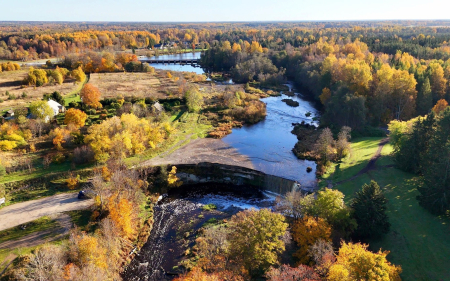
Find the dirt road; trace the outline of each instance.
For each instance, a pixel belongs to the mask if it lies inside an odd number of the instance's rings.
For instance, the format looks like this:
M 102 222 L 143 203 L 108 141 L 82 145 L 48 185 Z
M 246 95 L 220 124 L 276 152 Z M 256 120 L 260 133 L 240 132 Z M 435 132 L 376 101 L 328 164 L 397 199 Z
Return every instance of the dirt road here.
M 69 211 L 85 209 L 89 207 L 93 204 L 93 200 L 79 200 L 76 193 L 65 193 L 41 199 L 14 204 L 0 209 L 0 231 L 6 229 L 26 223 L 37 219 L 43 216 L 47 216 L 57 213 Z

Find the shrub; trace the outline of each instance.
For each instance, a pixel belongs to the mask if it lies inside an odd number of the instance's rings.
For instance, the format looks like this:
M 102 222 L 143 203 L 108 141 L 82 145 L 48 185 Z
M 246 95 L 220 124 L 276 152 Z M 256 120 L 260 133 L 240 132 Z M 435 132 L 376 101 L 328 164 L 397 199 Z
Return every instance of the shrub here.
M 73 162 L 77 164 L 84 164 L 93 161 L 94 157 L 94 153 L 90 146 L 85 145 L 80 147 L 79 147 L 74 150 L 73 158 Z
M 0 143 L 0 150 L 5 151 L 9 151 L 17 147 L 17 145 L 15 141 L 5 140 L 1 140 Z
M 63 153 L 59 152 L 57 153 L 53 156 L 52 162 L 58 164 L 60 164 L 64 162 L 65 161 L 65 157 Z

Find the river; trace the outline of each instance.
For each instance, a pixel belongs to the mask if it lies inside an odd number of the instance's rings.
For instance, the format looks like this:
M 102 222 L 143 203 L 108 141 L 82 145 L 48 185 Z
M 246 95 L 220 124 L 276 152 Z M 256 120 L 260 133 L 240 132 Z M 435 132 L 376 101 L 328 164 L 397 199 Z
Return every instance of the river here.
M 300 160 L 295 156 L 292 150 L 298 140 L 291 132 L 293 128 L 292 123 L 300 123 L 304 121 L 311 124 L 318 125 L 318 122 L 312 119 L 319 116 L 319 112 L 314 108 L 313 104 L 296 91 L 292 82 L 288 82 L 287 85 L 291 91 L 295 92 L 295 96 L 291 97 L 282 94 L 281 96 L 265 98 L 261 100 L 267 105 L 267 116 L 264 120 L 256 124 L 233 129 L 232 134 L 223 138 L 223 141 L 229 144 L 243 154 L 248 156 L 251 160 L 256 169 L 269 174 L 278 176 L 297 181 L 304 187 L 314 187 L 316 183 L 316 165 L 314 161 Z M 201 74 L 205 72 L 202 68 L 189 65 L 165 64 L 151 64 L 154 68 L 178 71 L 191 71 Z M 170 55 L 163 55 L 156 57 L 152 57 L 152 59 L 168 60 L 169 59 L 187 59 L 200 58 L 200 52 L 189 53 Z M 299 103 L 299 107 L 294 107 L 288 106 L 282 99 L 291 99 Z M 313 168 L 308 174 L 307 167 Z M 306 113 L 310 113 L 307 118 Z
M 219 184 L 202 184 L 195 186 L 186 186 L 170 191 L 162 197 L 154 209 L 154 224 L 148 241 L 126 269 L 122 276 L 126 280 L 171 280 L 177 271 L 178 263 L 185 258 L 184 252 L 194 244 L 198 229 L 207 221 L 225 219 L 242 210 L 253 208 L 271 208 L 274 204 L 275 198 L 273 194 L 264 193 L 249 186 L 234 187 L 229 185 Z M 299 123 L 304 122 L 317 125 L 317 121 L 313 120 L 319 113 L 310 102 L 303 98 L 299 92 L 292 97 L 285 95 L 261 99 L 267 106 L 267 117 L 262 121 L 254 125 L 233 129 L 232 134 L 226 136 L 223 140 L 251 159 L 256 169 L 260 170 L 266 173 L 297 181 L 304 186 L 316 186 L 315 162 L 297 159 L 292 150 L 297 140 L 296 136 L 291 133 L 293 123 Z M 189 65 L 175 65 L 153 64 L 154 68 L 178 71 L 192 71 L 203 74 L 202 68 L 195 68 Z M 298 107 L 290 107 L 281 100 L 287 98 L 300 102 Z M 193 54 L 167 55 L 160 59 L 187 58 Z M 213 204 L 218 208 L 209 212 L 202 209 L 207 204 Z M 292 83 L 288 83 L 290 90 L 295 91 Z M 306 170 L 307 166 L 313 168 L 309 174 Z
M 318 122 L 312 119 L 318 116 L 318 112 L 309 101 L 305 100 L 299 93 L 295 93 L 295 96 L 291 97 L 282 94 L 281 96 L 265 98 L 261 100 L 266 104 L 267 112 L 266 118 L 262 121 L 256 124 L 233 129 L 232 134 L 223 138 L 223 141 L 234 147 L 241 153 L 250 157 L 256 169 L 269 174 L 278 176 L 297 181 L 303 186 L 308 187 L 315 186 L 316 182 L 315 172 L 316 166 L 315 161 L 299 160 L 292 151 L 297 141 L 297 137 L 291 133 L 293 128 L 292 123 L 300 123 L 304 121 L 311 124 L 318 125 Z M 298 107 L 291 107 L 281 100 L 283 99 L 291 99 L 300 103 Z M 294 91 L 293 84 L 288 82 L 290 91 Z M 313 168 L 309 173 L 305 170 L 309 167 Z M 311 113 L 308 118 L 306 113 Z
M 168 192 L 158 203 L 154 208 L 153 227 L 148 241 L 126 269 L 122 275 L 123 279 L 132 281 L 145 280 L 154 281 L 169 280 L 173 279 L 173 274 L 178 273 L 177 269 L 178 263 L 184 259 L 186 250 L 193 246 L 199 230 L 205 223 L 226 219 L 240 211 L 252 208 L 258 209 L 263 208 L 270 208 L 273 204 L 275 196 L 261 192 L 250 186 L 243 186 L 235 187 L 224 184 L 201 184 L 194 186 L 185 186 Z M 204 210 L 204 206 L 208 204 L 214 204 L 217 208 L 213 210 Z
M 157 69 L 167 70 L 174 71 L 179 71 L 194 72 L 197 74 L 202 74 L 206 72 L 200 67 L 196 67 L 191 65 L 172 64 L 154 63 L 149 64 L 149 65 Z M 164 60 L 181 59 L 200 59 L 201 52 L 197 52 L 193 53 L 192 52 L 190 53 L 175 54 L 167 55 L 160 55 L 156 57 L 140 57 L 143 59 L 149 58 L 152 59 Z

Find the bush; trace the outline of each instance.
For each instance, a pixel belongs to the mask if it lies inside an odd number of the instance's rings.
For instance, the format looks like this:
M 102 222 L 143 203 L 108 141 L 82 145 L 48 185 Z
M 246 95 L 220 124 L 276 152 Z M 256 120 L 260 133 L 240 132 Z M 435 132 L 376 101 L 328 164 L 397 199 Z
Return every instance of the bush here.
M 5 140 L 1 140 L 0 143 L 0 150 L 5 151 L 9 151 L 17 147 L 17 145 L 15 141 Z
M 57 153 L 53 156 L 52 162 L 58 164 L 60 164 L 64 162 L 65 161 L 65 157 L 63 153 L 59 152 Z
M 0 165 L 0 177 L 5 175 L 6 174 L 6 170 L 4 166 L 2 165 Z
M 238 107 L 232 110 L 232 114 L 237 120 L 242 121 L 246 123 L 253 124 L 258 122 L 265 118 L 266 114 L 266 104 L 260 101 L 250 101 L 244 108 L 242 107 Z
M 80 147 L 79 147 L 74 150 L 73 158 L 73 162 L 77 164 L 83 164 L 88 163 L 94 160 L 94 153 L 90 146 L 85 145 Z

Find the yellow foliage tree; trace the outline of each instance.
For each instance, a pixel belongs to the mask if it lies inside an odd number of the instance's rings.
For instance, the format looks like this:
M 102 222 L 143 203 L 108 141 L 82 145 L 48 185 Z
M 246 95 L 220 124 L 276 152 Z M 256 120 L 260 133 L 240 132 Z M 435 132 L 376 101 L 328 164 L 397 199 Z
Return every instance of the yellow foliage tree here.
M 172 168 L 168 175 L 168 179 L 167 179 L 169 187 L 178 187 L 182 185 L 184 183 L 181 181 L 178 180 L 180 179 L 176 176 L 176 172 L 177 168 L 174 166 L 172 166 Z
M 87 118 L 87 114 L 79 109 L 71 108 L 69 109 L 68 109 L 65 115 L 64 123 L 67 125 L 72 124 L 77 128 L 83 127 Z
M 337 261 L 330 268 L 327 278 L 330 281 L 344 281 L 365 280 L 394 281 L 401 280 L 399 274 L 402 272 L 401 267 L 393 265 L 387 261 L 386 257 L 389 252 L 384 252 L 380 251 L 377 253 L 373 253 L 367 250 L 368 245 L 358 243 L 356 244 L 348 243 L 343 242 L 337 256 Z
M 263 48 L 262 47 L 257 41 L 252 41 L 252 43 L 250 49 L 250 53 L 261 53 L 263 52 Z
M 99 244 L 98 238 L 82 233 L 72 234 L 71 241 L 75 247 L 71 254 L 75 255 L 75 259 L 80 266 L 84 266 L 90 264 L 97 266 L 97 267 L 105 269 L 107 267 L 106 256 L 106 250 Z
M 66 181 L 66 183 L 69 189 L 73 190 L 74 189 L 77 187 L 80 181 L 80 177 L 78 174 L 77 177 L 74 177 L 72 174 Z
M 109 182 L 111 179 L 112 174 L 106 166 L 103 166 L 101 171 L 102 177 L 103 180 L 107 182 Z
M 305 217 L 295 222 L 292 229 L 294 242 L 295 241 L 300 248 L 294 255 L 294 256 L 298 258 L 300 264 L 307 264 L 311 263 L 310 257 L 308 255 L 308 250 L 317 240 L 322 239 L 326 241 L 330 241 L 331 229 L 330 225 L 322 218 L 316 218 L 309 216 L 305 216 Z
M 325 105 L 326 101 L 327 102 L 331 96 L 331 92 L 329 88 L 325 88 L 322 90 L 322 94 L 319 97 L 322 104 Z
M 86 80 L 86 76 L 84 72 L 81 67 L 80 65 L 79 67 L 73 70 L 70 75 L 78 82 L 84 82 Z
M 238 43 L 233 43 L 232 50 L 233 53 L 240 52 L 241 52 L 241 45 L 237 44 Z

